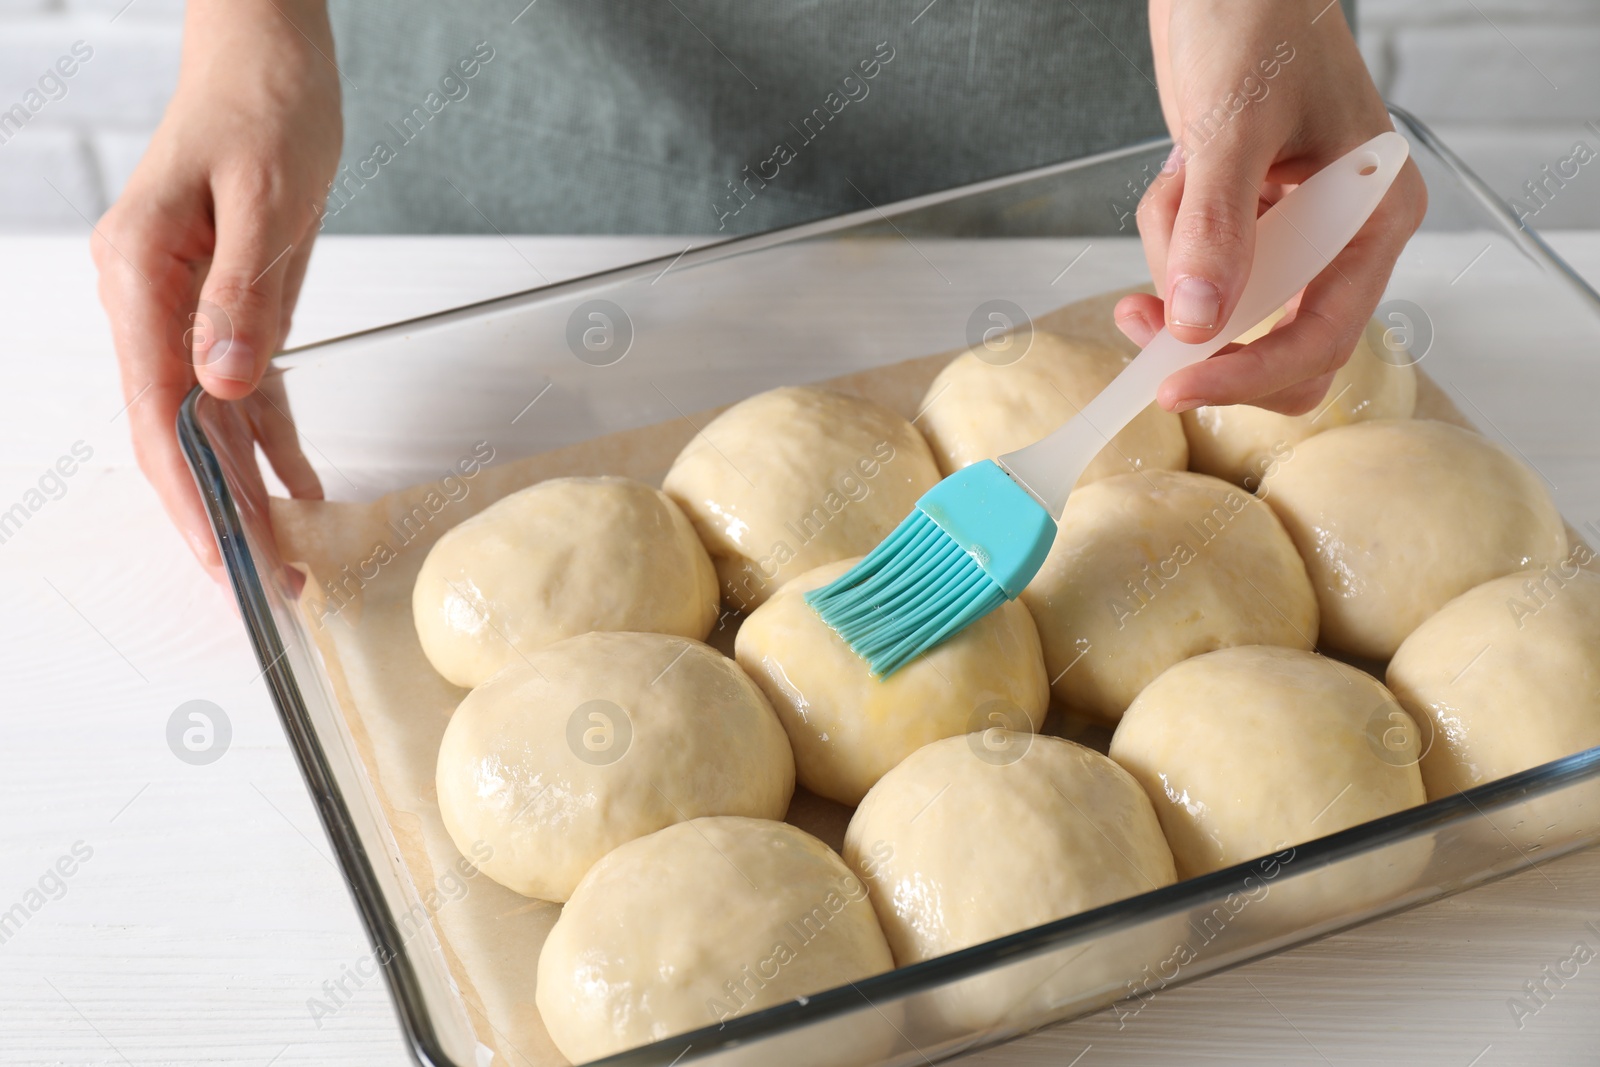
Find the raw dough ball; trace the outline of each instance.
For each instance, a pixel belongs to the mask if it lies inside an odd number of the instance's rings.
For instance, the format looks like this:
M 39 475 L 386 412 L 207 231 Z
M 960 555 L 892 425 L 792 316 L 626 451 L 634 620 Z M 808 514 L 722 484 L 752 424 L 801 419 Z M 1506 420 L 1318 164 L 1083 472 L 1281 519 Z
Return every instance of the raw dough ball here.
M 1113 737 L 1108 754 L 1141 782 L 1153 803 L 1183 879 L 1279 851 L 1424 802 L 1418 728 L 1381 683 L 1360 670 L 1313 653 L 1277 647 L 1247 646 L 1225 649 L 1181 662 L 1152 682 L 1128 708 Z M 1367 863 L 1344 864 L 1271 890 L 1305 921 L 1324 909 L 1381 897 L 1410 885 L 1432 850 L 1424 846 L 1377 854 Z
M 677 457 L 664 482 L 665 491 L 684 508 L 711 554 L 728 604 L 745 611 L 762 603 L 784 582 L 819 565 L 870 551 L 911 512 L 918 498 L 939 480 L 938 470 L 919 431 L 899 415 L 871 401 L 812 388 L 786 387 L 759 394 L 731 407 L 709 423 Z
M 1288 416 L 1250 405 L 1205 406 L 1182 413 L 1181 419 L 1189 442 L 1189 468 L 1226 479 L 1254 492 L 1267 472 L 1293 455 L 1296 446 L 1320 432 L 1356 422 L 1379 418 L 1408 418 L 1414 411 L 1417 389 L 1415 368 L 1402 348 L 1390 348 L 1386 328 L 1376 320 L 1370 320 L 1348 361 L 1336 372 L 1324 401 L 1312 411 L 1299 416 Z M 1281 310 L 1237 340 L 1244 344 L 1264 336 L 1284 315 Z
M 1021 596 L 1037 623 L 1055 698 L 1070 709 L 1114 723 L 1137 694 L 1166 668 L 1192 656 L 1235 645 L 1270 644 L 1310 650 L 1318 634 L 1316 597 L 1292 542 L 1268 507 L 1235 486 L 1208 476 L 1184 472 L 1153 471 L 1105 479 L 1072 492 L 1052 548 L 1040 572 Z
M 718 593 L 712 564 L 686 517 L 666 495 L 644 484 L 617 477 L 551 479 L 512 494 L 446 532 L 428 553 L 412 591 L 413 618 L 421 647 L 436 670 L 453 684 L 470 689 L 535 650 L 565 638 L 597 630 L 657 632 L 704 639 L 718 616 Z
M 834 580 L 857 561 L 850 559 L 820 567 L 793 580 L 745 620 L 736 638 L 735 657 L 769 698 L 791 739 L 800 783 L 814 793 L 855 806 L 876 781 L 908 755 L 932 741 L 997 725 L 1036 731 L 1045 719 L 1049 693 L 1036 629 L 1025 608 L 1011 601 L 886 679 L 874 678 L 861 658 L 805 603 L 804 593 Z
M 1175 880 L 1173 860 L 1152 806 L 1139 784 L 1112 760 L 1078 744 L 1054 737 L 1007 733 L 993 740 L 978 734 L 948 738 L 921 748 L 892 770 L 871 790 L 851 820 L 844 843 L 844 858 L 872 889 L 872 899 L 897 964 L 903 967 L 1168 885 Z M 1141 961 L 1089 958 L 1065 969 L 1052 957 L 962 983 L 940 1002 L 946 1020 L 968 1028 L 986 1027 L 1009 1014 L 1021 1020 L 1077 991 L 1138 977 Z
M 536 1004 L 558 1050 L 577 1064 L 890 970 L 893 962 L 862 882 L 820 841 L 786 823 L 731 817 L 694 819 L 627 843 L 599 860 L 576 888 L 547 938 L 538 963 Z
M 1567 541 L 1562 520 L 1537 474 L 1478 434 L 1439 421 L 1371 420 L 1317 435 L 1296 448 L 1291 461 L 1281 463 L 1263 480 L 1262 495 L 1281 518 L 1304 560 L 1321 607 L 1322 636 L 1329 647 L 1376 660 L 1388 659 L 1412 630 L 1452 598 L 1481 583 L 1515 570 L 1555 563 L 1566 555 Z
M 1511 574 L 1485 583 L 1452 600 L 1408 636 L 1389 665 L 1387 679 L 1399 700 L 1420 722 L 1431 723 L 1431 742 L 1420 765 L 1429 797 L 1435 799 L 1600 745 L 1600 576 L 1577 568 L 1594 557 L 1581 545 L 1570 559 L 1556 568 Z M 1580 807 L 1596 810 L 1595 788 L 1589 786 L 1528 803 L 1539 808 L 1514 835 L 1528 844 L 1549 832 L 1561 837 L 1592 823 L 1592 814 L 1580 820 Z M 1498 826 L 1515 808 L 1490 814 Z
M 473 856 L 486 844 L 493 853 L 479 868 L 496 881 L 526 896 L 565 901 L 589 866 L 615 847 L 668 825 L 697 816 L 727 814 L 781 819 L 793 791 L 794 775 L 790 744 L 766 700 L 735 663 L 700 642 L 659 634 L 595 632 L 546 647 L 472 691 L 456 710 L 442 738 L 435 779 L 443 824 L 463 854 Z
M 1085 339 L 1035 331 L 1027 353 L 1015 362 L 999 366 L 985 361 L 976 348 L 955 358 L 933 381 L 924 400 L 924 412 L 919 421 L 942 471 L 947 474 L 983 459 L 991 459 L 1037 441 L 1070 419 L 1123 369 L 1132 358 L 1111 347 Z M 1077 484 L 1138 470 L 1155 468 L 1183 470 L 1188 460 L 1188 446 L 1179 418 L 1152 403 L 1112 440 L 1091 463 Z

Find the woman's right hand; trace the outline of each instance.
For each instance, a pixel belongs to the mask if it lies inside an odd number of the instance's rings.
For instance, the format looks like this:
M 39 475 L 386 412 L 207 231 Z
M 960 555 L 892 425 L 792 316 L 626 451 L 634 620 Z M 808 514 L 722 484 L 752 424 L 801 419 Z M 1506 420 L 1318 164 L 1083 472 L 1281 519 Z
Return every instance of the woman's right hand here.
M 285 338 L 341 148 L 340 86 L 327 14 L 322 0 L 189 0 L 179 83 L 157 132 L 119 199 L 101 219 L 91 240 L 101 299 L 111 324 L 136 457 L 171 518 L 203 565 L 220 577 L 220 559 L 202 504 L 177 443 L 175 422 L 180 403 L 197 382 L 219 399 L 236 400 L 255 391 L 268 360 Z M 251 425 L 277 428 L 256 435 L 284 486 L 296 497 L 321 497 L 321 489 L 284 411 L 268 397 Z

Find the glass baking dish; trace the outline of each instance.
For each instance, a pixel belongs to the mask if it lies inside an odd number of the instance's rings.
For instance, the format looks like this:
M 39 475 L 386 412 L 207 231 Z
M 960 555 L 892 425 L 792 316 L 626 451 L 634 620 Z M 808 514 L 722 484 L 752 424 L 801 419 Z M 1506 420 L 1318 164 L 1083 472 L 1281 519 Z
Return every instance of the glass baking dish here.
M 1147 282 L 1130 212 L 1169 150 L 1163 140 L 780 231 L 698 246 L 672 256 L 306 346 L 280 355 L 271 373 L 332 499 L 365 500 L 433 477 L 492 435 L 497 462 L 691 414 L 779 385 L 807 382 L 963 346 L 972 324 L 1002 306 L 1031 316 L 1096 293 Z M 1512 872 L 1600 839 L 1600 747 L 1269 856 L 942 957 L 616 1055 L 604 1063 L 927 1063 L 1101 1008 L 1136 1014 L 1157 991 Z M 1600 390 L 1600 298 L 1412 116 L 1392 113 L 1430 187 L 1428 217 L 1402 258 L 1378 314 L 1407 337 L 1428 373 L 1482 432 L 1521 453 L 1545 477 L 1570 524 L 1592 535 L 1600 512 L 1600 428 L 1587 409 Z M 435 931 L 402 931 L 418 897 L 353 746 L 322 660 L 295 605 L 301 576 L 279 559 L 267 516 L 265 475 L 239 407 L 195 392 L 181 411 L 178 432 L 210 515 L 243 619 L 293 750 L 382 967 L 417 1062 L 465 1067 L 494 1060 L 447 968 Z M 1000 989 L 1017 1005 L 1000 1023 L 976 1033 L 941 1024 L 940 1005 Z M 1395 889 L 1381 875 L 1431 852 L 1422 878 Z

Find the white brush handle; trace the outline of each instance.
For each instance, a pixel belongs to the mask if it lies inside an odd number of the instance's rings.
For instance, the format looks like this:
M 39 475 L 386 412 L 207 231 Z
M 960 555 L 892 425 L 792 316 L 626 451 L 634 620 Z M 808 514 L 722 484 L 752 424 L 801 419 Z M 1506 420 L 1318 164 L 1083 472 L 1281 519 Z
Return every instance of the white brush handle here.
M 1271 314 L 1319 275 L 1363 226 L 1384 196 L 1408 156 L 1408 143 L 1392 130 L 1371 139 L 1298 185 L 1258 219 L 1251 272 L 1233 313 L 1214 339 L 1201 344 L 1183 344 L 1164 328 L 1121 373 L 1071 420 L 1041 440 L 999 458 L 998 463 L 1055 516 L 1059 518 L 1071 488 L 1106 443 L 1154 400 L 1158 386 L 1172 373 L 1211 356 Z

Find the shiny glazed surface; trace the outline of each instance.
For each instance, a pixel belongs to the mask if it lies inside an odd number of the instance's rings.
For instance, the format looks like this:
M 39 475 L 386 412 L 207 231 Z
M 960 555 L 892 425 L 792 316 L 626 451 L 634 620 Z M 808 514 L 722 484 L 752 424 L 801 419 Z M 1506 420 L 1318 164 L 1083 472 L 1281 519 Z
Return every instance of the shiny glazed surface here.
M 1048 435 L 1070 419 L 1129 363 L 1130 357 L 1111 347 L 1085 339 L 1035 330 L 1022 355 L 976 348 L 955 358 L 932 382 L 923 401 L 923 415 L 918 421 L 944 473 L 1024 447 Z M 1117 434 L 1087 468 L 1077 485 L 1118 474 L 1147 469 L 1184 469 L 1189 458 L 1188 445 L 1178 418 L 1153 403 Z
M 1189 468 L 1211 474 L 1255 492 L 1265 474 L 1292 455 L 1295 446 L 1321 432 L 1360 421 L 1381 418 L 1409 418 L 1414 412 L 1417 387 L 1414 357 L 1395 330 L 1374 319 L 1368 323 L 1347 362 L 1335 374 L 1324 399 L 1312 411 L 1294 417 L 1250 405 L 1205 406 L 1182 413 L 1181 417 L 1189 445 Z M 1239 338 L 1241 344 L 1257 338 L 1283 317 L 1280 312 Z
M 1317 435 L 1296 448 L 1292 460 L 1279 464 L 1263 481 L 1262 495 L 1280 517 L 1304 560 L 1321 607 L 1322 639 L 1332 648 L 1375 659 L 1388 659 L 1410 632 L 1452 598 L 1500 574 L 1560 561 L 1568 552 L 1564 524 L 1539 475 L 1483 436 L 1438 421 L 1398 419 L 1363 422 Z
M 782 818 L 792 794 L 795 775 L 788 740 L 765 698 L 734 662 L 702 643 L 663 634 L 592 633 L 547 646 L 473 691 L 457 708 L 440 745 L 436 780 L 440 812 L 449 835 L 464 855 L 477 857 L 486 845 L 493 854 L 477 866 L 496 881 L 526 896 L 565 901 L 587 869 L 614 847 L 674 823 L 708 814 Z
M 736 639 L 736 658 L 769 698 L 791 739 L 800 782 L 812 791 L 850 805 L 857 804 L 879 778 L 925 744 L 955 735 L 996 726 L 1032 732 L 1042 725 L 1048 706 L 1048 685 L 1035 624 L 1020 603 L 1010 602 L 884 680 L 872 677 L 865 662 L 805 602 L 804 593 L 833 580 L 854 565 L 853 558 L 822 566 L 793 580 L 745 620 Z
M 1183 879 L 1274 852 L 1423 802 L 1418 728 L 1381 683 L 1357 669 L 1311 652 L 1264 646 L 1247 646 L 1221 650 L 1181 662 L 1152 683 L 1127 710 L 1113 737 L 1109 754 L 1141 783 L 1152 802 L 1171 847 L 1179 876 Z
M 852 819 L 845 841 L 845 860 L 872 886 L 874 902 L 898 964 L 907 965 L 1172 883 L 1176 879 L 1171 855 L 1150 802 L 1137 782 L 1110 759 L 1078 744 L 1054 737 L 998 730 L 998 738 L 978 734 L 949 738 L 920 749 L 883 778 L 868 795 Z
M 1600 744 L 1600 577 L 1577 566 L 1594 558 L 1588 548 L 1579 548 L 1564 565 L 1499 577 L 1455 598 L 1411 633 L 1388 666 L 1387 681 L 1403 705 L 1427 727 L 1429 746 L 1420 764 L 1430 799 L 1448 795 Z
M 413 590 L 413 617 L 423 650 L 436 670 L 454 684 L 470 689 L 535 650 L 562 639 L 596 630 L 658 632 L 703 639 L 717 618 L 718 597 L 712 564 L 684 514 L 667 496 L 649 486 L 621 477 L 568 477 L 549 480 L 516 492 L 446 532 L 428 553 Z
M 868 552 L 909 514 L 919 496 L 939 480 L 938 470 L 921 434 L 905 419 L 874 402 L 808 387 L 783 387 L 744 400 L 711 420 L 679 455 L 664 480 L 664 490 L 683 507 L 711 554 L 729 606 L 747 611 L 761 604 L 788 580 L 820 565 Z
M 723 816 L 680 823 L 622 846 L 595 865 L 575 890 L 541 951 L 536 1003 L 559 1050 L 575 1062 L 581 1062 L 889 970 L 894 963 L 862 882 L 823 843 L 787 823 Z
M 1068 500 L 1050 556 L 1021 597 L 1037 623 L 1056 701 L 1113 724 L 1139 692 L 1166 668 L 1191 656 L 1234 645 L 1272 644 L 1311 649 L 1318 637 L 1318 606 L 1300 557 L 1271 509 L 1239 488 L 1209 476 L 1183 472 L 1153 471 L 1108 478 L 1076 490 Z

